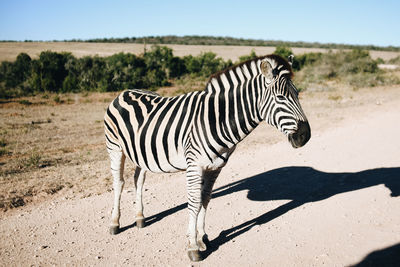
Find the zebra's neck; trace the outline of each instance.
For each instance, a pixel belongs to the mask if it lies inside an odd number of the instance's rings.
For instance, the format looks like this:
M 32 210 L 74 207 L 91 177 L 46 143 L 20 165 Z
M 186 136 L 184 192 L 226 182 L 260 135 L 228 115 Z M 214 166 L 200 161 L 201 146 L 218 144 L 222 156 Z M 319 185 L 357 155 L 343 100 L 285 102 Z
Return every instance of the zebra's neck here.
M 204 123 L 209 125 L 211 134 L 214 132 L 214 138 L 220 144 L 224 144 L 228 147 L 234 146 L 249 134 L 262 120 L 259 111 L 259 107 L 261 99 L 261 76 L 255 62 L 250 62 L 227 70 L 211 78 L 207 85 L 202 98 L 204 99 L 202 107 L 199 111 L 200 117 L 204 117 Z

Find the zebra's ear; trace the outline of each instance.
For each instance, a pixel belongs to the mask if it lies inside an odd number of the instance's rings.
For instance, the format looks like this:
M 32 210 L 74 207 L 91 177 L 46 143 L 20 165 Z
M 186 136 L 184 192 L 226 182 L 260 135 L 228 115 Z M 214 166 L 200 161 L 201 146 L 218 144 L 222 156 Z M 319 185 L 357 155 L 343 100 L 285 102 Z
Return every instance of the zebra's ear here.
M 294 57 L 294 55 L 292 54 L 288 56 L 288 61 L 290 65 L 291 66 L 292 66 Z
M 266 78 L 267 83 L 271 83 L 274 76 L 273 73 L 273 69 L 271 63 L 267 60 L 265 60 L 261 62 L 261 71 L 262 73 Z

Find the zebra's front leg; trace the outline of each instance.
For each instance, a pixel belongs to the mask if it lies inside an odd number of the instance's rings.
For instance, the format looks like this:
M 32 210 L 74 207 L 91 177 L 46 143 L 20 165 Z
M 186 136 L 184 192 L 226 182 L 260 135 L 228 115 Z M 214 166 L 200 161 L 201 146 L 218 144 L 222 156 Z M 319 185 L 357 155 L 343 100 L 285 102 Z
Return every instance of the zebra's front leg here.
M 202 203 L 201 199 L 202 177 L 202 169 L 197 166 L 191 166 L 189 165 L 187 169 L 187 190 L 188 200 L 189 222 L 187 235 L 189 244 L 188 245 L 188 255 L 191 261 L 198 261 L 202 260 L 200 253 L 199 247 L 197 241 L 197 224 L 198 216 Z
M 119 233 L 120 226 L 119 222 L 120 216 L 120 203 L 121 195 L 124 185 L 123 172 L 124 168 L 125 156 L 122 151 L 115 151 L 109 150 L 109 154 L 111 162 L 111 171 L 113 178 L 114 200 L 111 219 L 110 228 L 110 234 L 114 235 Z
M 205 171 L 203 175 L 202 198 L 202 203 L 200 211 L 198 216 L 197 227 L 197 240 L 199 247 L 201 251 L 205 251 L 209 242 L 207 234 L 205 232 L 205 220 L 206 212 L 211 196 L 212 189 L 217 178 L 221 170 L 222 169 L 210 171 Z
M 143 187 L 145 180 L 145 171 L 139 167 L 136 167 L 134 177 L 134 181 L 136 189 L 136 199 L 135 203 L 136 217 L 136 226 L 139 228 L 143 228 L 145 225 L 145 218 L 143 214 L 143 210 L 142 193 Z

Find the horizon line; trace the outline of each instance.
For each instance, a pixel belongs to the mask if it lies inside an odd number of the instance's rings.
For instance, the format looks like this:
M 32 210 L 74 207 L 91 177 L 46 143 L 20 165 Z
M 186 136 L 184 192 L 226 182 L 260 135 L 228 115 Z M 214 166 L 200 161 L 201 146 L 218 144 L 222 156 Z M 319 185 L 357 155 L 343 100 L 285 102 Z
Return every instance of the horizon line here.
M 146 36 L 142 36 L 109 37 L 83 38 L 62 39 L 44 40 L 33 40 L 29 39 L 21 40 L 8 40 L 4 39 L 0 40 L 0 42 L 13 42 L 17 43 L 30 42 L 88 42 L 94 42 L 98 41 L 104 43 L 115 40 L 114 43 L 130 43 L 122 41 L 124 39 L 146 39 L 171 37 L 180 38 L 196 37 L 197 38 L 215 38 L 213 39 L 223 38 L 232 39 L 240 41 L 261 42 L 266 42 L 277 43 L 278 46 L 280 42 L 281 43 L 298 44 L 310 45 L 333 46 L 331 45 L 354 47 L 364 47 L 387 48 L 393 48 L 400 49 L 400 46 L 392 45 L 385 45 L 363 44 L 351 44 L 330 42 L 308 41 L 291 41 L 268 39 L 259 39 L 238 37 L 224 36 L 200 35 L 150 35 Z M 239 45 L 237 44 L 231 44 L 213 44 L 216 45 L 228 45 L 226 46 Z M 211 44 L 191 44 L 194 45 L 213 45 Z M 250 46 L 262 46 L 260 45 L 255 45 L 247 44 Z M 164 43 L 167 44 L 174 44 L 172 43 Z M 163 42 L 158 44 L 164 44 Z

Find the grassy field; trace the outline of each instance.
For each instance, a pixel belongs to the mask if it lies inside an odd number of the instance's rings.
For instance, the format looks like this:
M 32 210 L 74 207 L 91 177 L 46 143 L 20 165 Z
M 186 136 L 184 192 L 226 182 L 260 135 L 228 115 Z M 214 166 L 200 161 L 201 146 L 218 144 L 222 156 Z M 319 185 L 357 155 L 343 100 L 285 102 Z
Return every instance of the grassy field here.
M 56 52 L 60 52 L 67 51 L 78 57 L 89 55 L 109 56 L 121 52 L 137 54 L 143 53 L 145 48 L 143 44 L 115 43 L 102 43 L 68 42 L 0 42 L 0 61 L 13 61 L 19 53 L 24 52 L 35 58 L 43 51 L 50 50 Z M 203 52 L 213 52 L 225 60 L 231 59 L 233 61 L 238 60 L 239 56 L 248 55 L 254 49 L 257 55 L 264 55 L 274 53 L 275 47 L 234 46 L 213 46 L 191 45 L 164 45 L 172 48 L 175 56 L 197 55 Z M 381 58 L 386 61 L 399 56 L 400 52 L 378 51 L 369 51 L 373 59 Z M 324 52 L 328 49 L 308 48 L 294 48 L 292 50 L 294 54 L 300 54 L 312 52 Z M 150 49 L 151 45 L 147 45 L 145 49 Z

